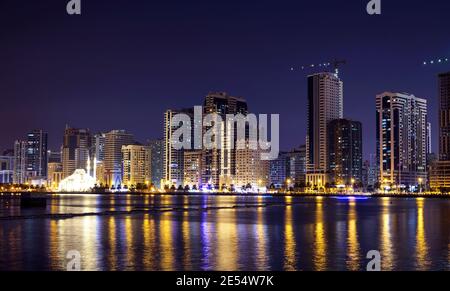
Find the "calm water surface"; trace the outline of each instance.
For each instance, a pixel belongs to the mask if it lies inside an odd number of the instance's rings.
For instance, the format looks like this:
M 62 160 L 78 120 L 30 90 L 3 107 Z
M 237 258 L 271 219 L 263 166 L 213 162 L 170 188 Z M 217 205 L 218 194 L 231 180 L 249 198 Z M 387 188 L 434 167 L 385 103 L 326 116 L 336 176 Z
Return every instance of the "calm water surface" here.
M 69 250 L 77 250 L 82 254 L 82 270 L 326 270 L 365 270 L 367 262 L 366 255 L 369 250 L 379 250 L 382 254 L 382 270 L 450 270 L 450 200 L 439 199 L 373 198 L 364 199 L 279 197 L 205 196 L 139 196 L 59 195 L 49 198 L 47 209 L 20 209 L 18 203 L 0 199 L 0 270 L 65 270 L 67 262 L 66 255 Z M 61 218 L 58 214 L 75 214 L 69 218 Z

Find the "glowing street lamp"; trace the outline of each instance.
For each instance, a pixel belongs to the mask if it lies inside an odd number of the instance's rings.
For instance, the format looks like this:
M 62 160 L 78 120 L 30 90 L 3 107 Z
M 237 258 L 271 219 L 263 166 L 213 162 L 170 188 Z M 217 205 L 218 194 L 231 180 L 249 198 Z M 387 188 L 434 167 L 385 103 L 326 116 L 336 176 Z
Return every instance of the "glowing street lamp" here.
M 423 179 L 421 178 L 418 179 L 419 185 L 419 193 L 422 193 L 422 187 Z

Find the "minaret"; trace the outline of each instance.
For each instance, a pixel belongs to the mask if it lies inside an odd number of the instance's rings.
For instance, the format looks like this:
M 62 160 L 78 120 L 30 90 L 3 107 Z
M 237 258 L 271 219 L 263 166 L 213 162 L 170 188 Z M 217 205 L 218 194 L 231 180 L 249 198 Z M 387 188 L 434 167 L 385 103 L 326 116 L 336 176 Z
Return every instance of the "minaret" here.
M 90 157 L 88 154 L 87 165 L 87 173 L 90 177 L 90 168 L 91 170 L 90 161 Z
M 97 182 L 96 178 L 96 174 L 97 160 L 95 156 L 94 158 L 93 173 L 93 177 Z

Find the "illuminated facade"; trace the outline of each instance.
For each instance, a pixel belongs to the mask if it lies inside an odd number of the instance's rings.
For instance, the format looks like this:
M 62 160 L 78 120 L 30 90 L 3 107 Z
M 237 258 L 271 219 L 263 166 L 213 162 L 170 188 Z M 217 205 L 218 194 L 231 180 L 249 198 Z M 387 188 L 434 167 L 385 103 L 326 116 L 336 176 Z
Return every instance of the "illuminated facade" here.
M 4 154 L 0 156 L 0 184 L 9 184 L 13 183 L 14 169 L 14 158 L 13 154 Z
M 444 191 L 448 193 L 450 189 L 450 72 L 439 74 L 438 78 L 439 90 L 439 160 L 433 163 L 430 169 L 430 188 L 435 191 Z
M 14 142 L 14 154 L 13 183 L 16 184 L 25 184 L 26 182 L 26 160 L 27 142 L 25 141 L 19 141 L 19 140 Z
M 48 165 L 47 184 L 47 185 L 53 189 L 56 189 L 63 178 L 62 163 L 54 162 L 49 162 Z
M 248 143 L 246 149 L 236 149 L 236 173 L 235 178 L 233 183 L 237 188 L 242 187 L 249 185 L 253 188 L 259 188 L 266 187 L 269 181 L 269 161 L 261 161 L 261 150 L 256 150 L 250 149 Z
M 87 166 L 87 162 L 90 157 L 90 152 L 92 144 L 92 138 L 89 129 L 77 129 L 66 126 L 64 134 L 63 142 L 62 155 L 63 177 L 64 178 L 68 177 L 73 174 L 76 169 L 85 169 Z
M 130 186 L 132 185 L 137 186 L 138 184 L 145 185 L 149 185 L 151 178 L 151 162 L 150 158 L 151 154 L 150 148 L 148 146 L 138 145 L 128 145 L 122 146 L 123 180 L 123 184 Z
M 308 76 L 308 125 L 306 151 L 308 172 L 319 172 L 327 171 L 329 167 L 328 138 L 329 131 L 328 126 L 332 120 L 343 118 L 343 83 L 335 73 L 324 72 Z
M 126 145 L 130 145 L 134 143 L 134 136 L 128 133 L 124 130 L 115 130 L 108 132 L 105 136 L 104 169 L 106 181 L 104 182 L 109 186 L 114 186 L 116 187 L 122 184 L 122 146 Z
M 169 187 L 173 185 L 177 187 L 184 186 L 184 172 L 183 174 L 184 166 L 184 149 L 175 149 L 172 145 L 174 141 L 172 140 L 173 134 L 179 127 L 172 127 L 172 121 L 174 117 L 178 114 L 183 114 L 189 116 L 191 119 L 191 127 L 192 131 L 189 140 L 193 136 L 194 126 L 193 121 L 194 115 L 194 111 L 193 107 L 188 109 L 176 110 L 166 110 L 164 117 L 164 147 L 163 170 L 163 186 L 169 186 Z M 192 146 L 193 148 L 193 140 L 191 140 Z
M 187 185 L 191 187 L 196 186 L 198 190 L 201 186 L 201 180 L 202 150 L 192 150 L 188 151 L 184 151 L 184 185 Z
M 328 144 L 329 160 L 329 171 L 331 180 L 338 185 L 351 185 L 362 182 L 362 126 L 361 122 L 348 120 L 349 119 L 337 119 L 330 122 L 329 127 L 329 140 Z
M 439 97 L 439 161 L 450 161 L 450 72 L 445 73 L 438 75 Z
M 427 134 L 426 130 L 427 126 L 427 101 L 409 94 L 385 92 L 376 97 L 377 112 L 376 116 L 377 134 L 377 159 L 379 166 L 380 174 L 380 181 L 384 186 L 407 188 L 410 186 L 417 186 L 420 182 L 425 183 L 427 178 L 427 151 L 426 146 Z
M 161 181 L 163 180 L 164 176 L 163 172 L 164 164 L 164 140 L 162 139 L 156 139 L 158 140 L 153 140 L 148 142 L 151 152 L 151 181 L 155 186 L 157 188 L 161 188 Z
M 35 180 L 33 179 L 45 180 L 47 177 L 47 143 L 48 135 L 42 130 L 33 130 L 27 134 L 26 164 L 27 180 Z
M 232 142 L 228 138 L 232 129 L 231 130 L 224 121 L 220 134 L 221 136 L 220 140 L 221 144 L 212 149 L 203 151 L 202 160 L 202 183 L 211 185 L 218 189 L 223 184 L 230 186 L 236 173 L 236 146 L 229 144 Z M 206 96 L 204 103 L 204 114 L 216 113 L 225 121 L 227 114 L 237 114 L 248 115 L 248 107 L 245 99 L 231 96 L 223 92 L 218 92 L 216 93 L 211 93 Z M 236 143 L 236 128 L 234 128 L 235 137 L 234 140 Z M 204 133 L 210 128 L 204 127 Z

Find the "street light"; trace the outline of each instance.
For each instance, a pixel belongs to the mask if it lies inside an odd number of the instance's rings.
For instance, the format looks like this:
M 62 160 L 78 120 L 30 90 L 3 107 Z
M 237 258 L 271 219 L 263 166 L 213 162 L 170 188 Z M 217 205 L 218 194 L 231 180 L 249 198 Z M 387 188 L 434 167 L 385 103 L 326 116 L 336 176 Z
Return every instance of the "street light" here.
M 419 193 L 422 193 L 422 187 L 423 179 L 421 178 L 418 179 L 419 185 Z

